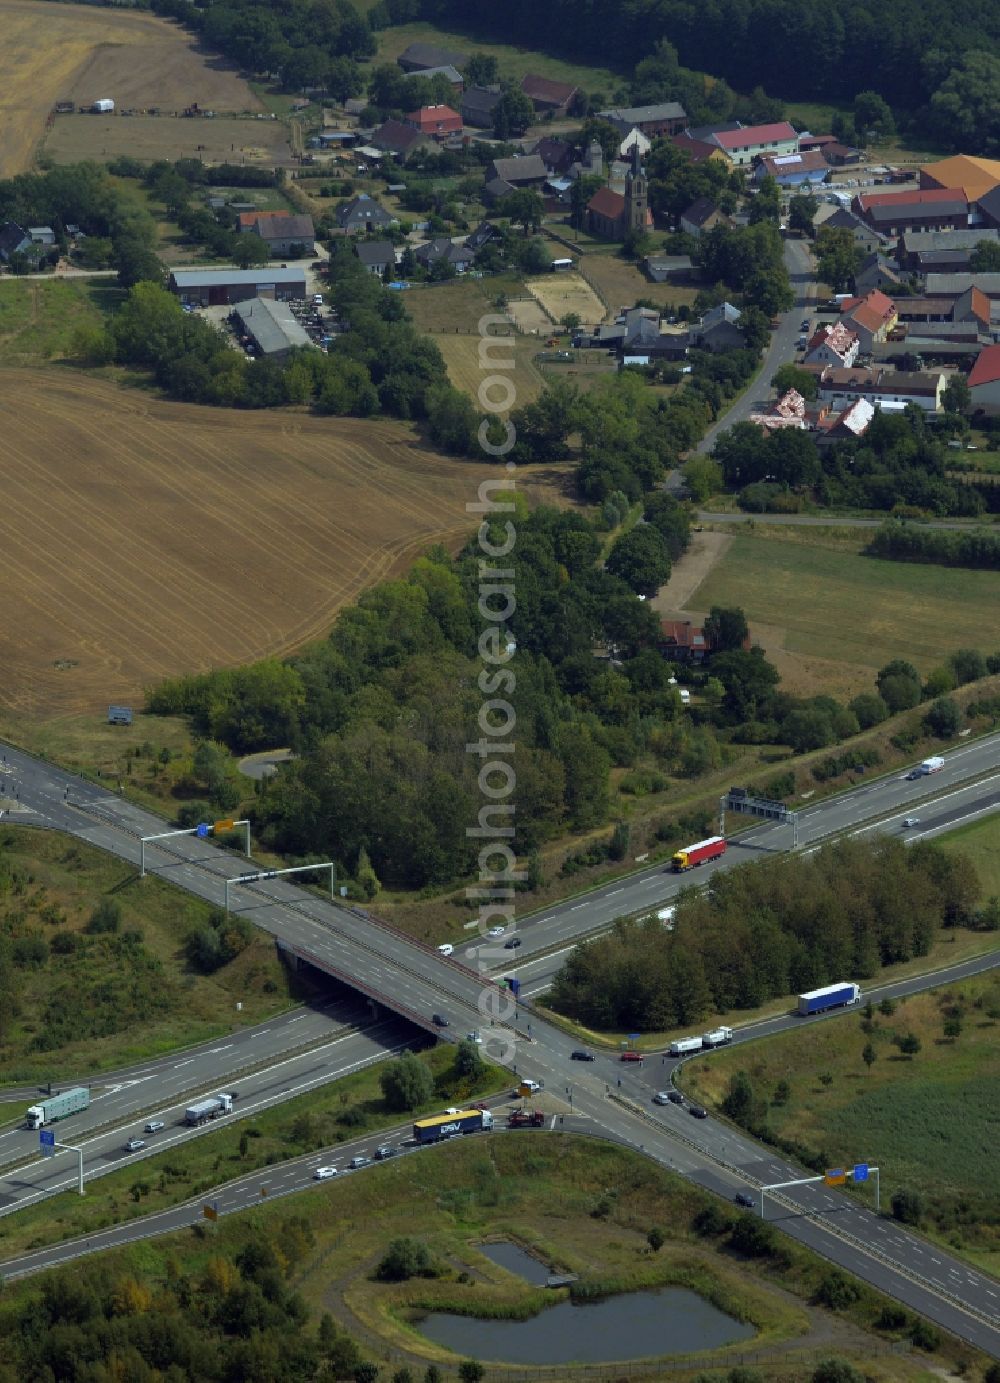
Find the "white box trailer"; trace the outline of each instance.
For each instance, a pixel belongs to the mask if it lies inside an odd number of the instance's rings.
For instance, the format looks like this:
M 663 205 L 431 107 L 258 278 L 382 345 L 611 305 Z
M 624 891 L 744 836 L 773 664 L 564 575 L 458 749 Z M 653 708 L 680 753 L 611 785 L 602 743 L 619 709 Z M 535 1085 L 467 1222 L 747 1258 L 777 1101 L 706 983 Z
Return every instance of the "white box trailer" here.
M 733 1038 L 733 1032 L 732 1028 L 725 1026 L 721 1026 L 716 1029 L 704 1034 L 702 1038 L 702 1043 L 705 1048 L 712 1048 L 730 1043 Z
M 691 1038 L 676 1040 L 670 1044 L 669 1051 L 669 1055 L 674 1056 L 680 1056 L 696 1052 L 701 1050 L 703 1045 L 703 1040 L 700 1036 Z
M 113 99 L 109 98 L 101 98 L 93 102 L 91 109 L 93 113 L 112 113 L 115 109 L 115 103 Z

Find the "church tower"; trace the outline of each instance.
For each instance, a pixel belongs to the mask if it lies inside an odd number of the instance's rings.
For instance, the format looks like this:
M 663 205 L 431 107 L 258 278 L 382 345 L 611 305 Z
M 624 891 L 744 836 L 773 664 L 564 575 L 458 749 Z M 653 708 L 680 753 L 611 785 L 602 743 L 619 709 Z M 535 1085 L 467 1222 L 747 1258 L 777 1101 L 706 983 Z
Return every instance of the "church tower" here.
M 637 140 L 632 147 L 631 167 L 625 182 L 625 233 L 645 233 L 647 226 L 648 188 L 647 181 L 642 168 L 639 148 Z

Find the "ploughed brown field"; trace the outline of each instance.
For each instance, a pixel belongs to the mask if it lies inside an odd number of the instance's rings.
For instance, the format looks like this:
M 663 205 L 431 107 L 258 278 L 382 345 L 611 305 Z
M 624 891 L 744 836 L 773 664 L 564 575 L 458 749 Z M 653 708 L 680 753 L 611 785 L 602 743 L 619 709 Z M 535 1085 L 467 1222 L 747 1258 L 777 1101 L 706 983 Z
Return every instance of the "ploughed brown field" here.
M 140 701 L 142 689 L 164 677 L 284 653 L 329 629 L 338 609 L 373 583 L 403 569 L 436 540 L 457 549 L 480 521 L 464 511 L 491 467 L 450 460 L 425 448 L 407 426 L 391 422 L 217 410 L 166 402 L 70 371 L 0 370 L 0 561 L 4 567 L 0 608 L 0 705 L 14 715 L 40 718 L 101 711 L 111 701 Z M 539 475 L 537 484 L 547 487 L 558 478 Z
M 109 96 L 119 109 L 156 107 L 173 112 L 197 103 L 201 108 L 227 112 L 259 111 L 262 106 L 245 82 L 218 57 L 197 52 L 195 39 L 178 25 L 140 11 L 67 4 L 49 4 L 34 0 L 0 0 L 0 177 L 26 170 L 45 131 L 47 118 L 58 100 L 73 101 L 78 107 Z M 101 156 L 90 149 L 82 149 L 79 157 Z M 128 117 L 117 117 L 121 128 L 127 128 Z

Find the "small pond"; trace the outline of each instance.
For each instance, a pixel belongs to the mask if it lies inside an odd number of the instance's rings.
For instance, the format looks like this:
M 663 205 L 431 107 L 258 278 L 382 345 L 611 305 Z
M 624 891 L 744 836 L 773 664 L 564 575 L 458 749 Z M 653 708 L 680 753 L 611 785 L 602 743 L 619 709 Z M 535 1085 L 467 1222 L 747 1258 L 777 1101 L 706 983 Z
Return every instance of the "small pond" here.
M 535 1285 L 545 1286 L 551 1273 L 550 1267 L 530 1255 L 515 1243 L 507 1241 L 477 1245 L 480 1252 L 495 1264 Z
M 622 1294 L 576 1305 L 564 1300 L 526 1321 L 484 1319 L 439 1312 L 426 1315 L 416 1324 L 428 1338 L 462 1356 L 503 1363 L 551 1365 L 571 1363 L 599 1363 L 719 1348 L 753 1337 L 753 1327 L 733 1319 L 701 1297 L 685 1288 L 667 1288 Z M 511 1242 L 479 1245 L 480 1251 L 493 1262 L 536 1285 L 545 1285 L 550 1269 Z

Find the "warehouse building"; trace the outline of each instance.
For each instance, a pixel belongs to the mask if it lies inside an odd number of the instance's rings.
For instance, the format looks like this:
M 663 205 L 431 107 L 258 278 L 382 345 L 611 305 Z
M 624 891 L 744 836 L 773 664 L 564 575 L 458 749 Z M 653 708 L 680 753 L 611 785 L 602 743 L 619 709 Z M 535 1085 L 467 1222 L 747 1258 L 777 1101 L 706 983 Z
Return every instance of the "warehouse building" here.
M 302 299 L 306 297 L 305 267 L 278 268 L 267 266 L 260 268 L 242 270 L 230 265 L 196 269 L 178 268 L 170 270 L 169 287 L 183 302 L 203 306 L 234 304 L 254 298 L 279 300 Z
M 305 330 L 297 320 L 287 303 L 264 298 L 253 298 L 239 304 L 235 309 L 235 314 L 244 332 L 251 337 L 262 357 L 274 360 L 282 360 L 294 349 L 313 347 L 313 343 Z

